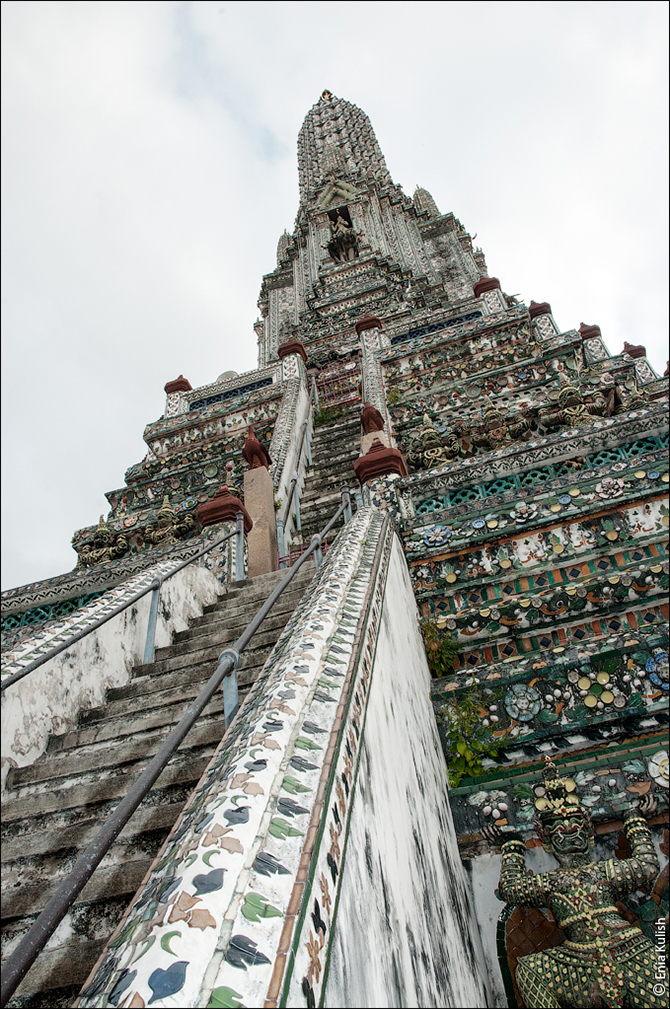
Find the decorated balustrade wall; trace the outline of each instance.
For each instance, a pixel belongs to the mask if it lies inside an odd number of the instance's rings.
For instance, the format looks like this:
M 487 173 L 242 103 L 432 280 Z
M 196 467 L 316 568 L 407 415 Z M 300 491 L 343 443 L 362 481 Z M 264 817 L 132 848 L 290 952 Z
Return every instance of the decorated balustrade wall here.
M 314 1006 L 417 1004 L 489 1005 L 489 984 L 444 789 L 445 771 L 429 697 L 429 680 L 407 566 L 393 526 L 382 510 L 362 507 L 340 534 L 282 636 L 83 992 L 81 1007 L 107 1005 L 111 993 L 123 991 L 130 1004 L 200 1006 L 221 1004 Z
M 143 660 L 152 593 L 148 594 L 12 685 L 8 686 L 2 695 L 2 746 L 3 784 L 9 767 L 31 765 L 45 750 L 51 733 L 57 735 L 75 727 L 79 712 L 103 704 L 107 689 L 127 683 L 133 668 Z M 200 538 L 155 551 L 152 565 L 145 565 L 73 612 L 41 623 L 24 625 L 30 633 L 2 653 L 2 678 L 18 672 L 78 632 L 92 628 L 97 621 L 199 550 L 235 529 L 229 522 L 209 527 Z M 203 607 L 214 602 L 235 569 L 235 537 L 174 574 L 161 586 L 155 637 L 156 648 L 169 645 L 176 632 L 186 629 L 190 621 L 203 613 Z M 58 597 L 69 590 L 62 583 L 69 580 L 71 592 L 76 581 L 91 575 L 80 571 L 51 581 L 62 584 L 39 583 L 44 599 L 55 598 L 55 603 L 43 602 L 41 610 L 59 609 Z

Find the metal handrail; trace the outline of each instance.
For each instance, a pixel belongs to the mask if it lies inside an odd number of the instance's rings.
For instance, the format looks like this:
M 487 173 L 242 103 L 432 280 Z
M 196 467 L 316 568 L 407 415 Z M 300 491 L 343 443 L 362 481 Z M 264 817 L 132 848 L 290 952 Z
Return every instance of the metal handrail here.
M 4 679 L 0 686 L 0 691 L 4 691 L 9 686 L 21 679 L 49 660 L 62 652 L 128 608 L 151 591 L 155 592 L 150 613 L 149 630 L 153 619 L 154 631 L 157 614 L 157 595 L 163 583 L 189 564 L 237 534 L 238 530 L 232 532 L 196 553 L 165 574 L 154 578 L 150 584 L 136 593 L 125 602 L 119 604 L 111 611 L 98 619 L 88 627 L 77 632 L 60 644 L 54 647 L 41 656 L 35 659 L 22 669 Z M 145 663 L 153 659 L 147 659 L 147 649 L 145 648 Z M 147 643 L 150 638 L 147 634 Z
M 283 559 L 285 555 L 284 532 L 285 526 L 289 517 L 294 496 L 299 479 L 298 475 L 306 434 L 309 426 L 311 412 L 314 406 L 314 398 L 316 394 L 316 387 L 313 381 L 309 394 L 307 414 L 301 426 L 301 432 L 296 464 L 282 517 L 277 517 L 276 521 L 278 537 L 278 554 L 280 559 L 279 568 L 283 567 Z M 301 521 L 299 500 L 296 496 L 296 530 L 301 532 Z M 312 465 L 311 448 L 308 438 L 307 442 L 308 464 Z
M 296 468 L 293 475 L 289 492 L 282 520 L 285 524 L 289 516 L 294 495 L 298 481 L 298 475 L 297 468 L 300 464 L 305 436 L 309 422 L 309 415 L 303 422 L 301 426 L 301 436 L 297 459 Z M 297 518 L 299 529 L 299 514 Z
M 308 550 L 298 558 L 232 646 L 221 653 L 216 670 L 124 798 L 107 819 L 95 838 L 87 847 L 3 967 L 0 1005 L 3 1009 L 51 936 L 113 843 L 161 773 L 223 681 L 225 727 L 227 731 L 238 708 L 236 670 L 240 655 L 279 597 L 312 552 L 318 553 L 315 558 L 317 569 L 321 543 L 342 513 L 352 515 L 348 487 L 342 487 L 342 504 L 321 532 L 312 537 Z

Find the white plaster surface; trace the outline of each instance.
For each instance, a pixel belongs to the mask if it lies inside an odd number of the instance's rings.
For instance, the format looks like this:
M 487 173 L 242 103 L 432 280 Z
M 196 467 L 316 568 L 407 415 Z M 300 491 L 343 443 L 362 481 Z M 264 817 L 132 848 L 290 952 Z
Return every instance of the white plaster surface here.
M 75 727 L 79 711 L 101 705 L 108 688 L 125 684 L 129 680 L 132 668 L 143 659 L 151 596 L 150 592 L 136 603 L 21 680 L 7 688 L 2 697 L 2 744 L 3 786 L 9 767 L 30 765 L 45 751 L 50 734 L 61 734 Z M 155 640 L 156 648 L 169 645 L 175 632 L 186 629 L 189 621 L 202 614 L 203 607 L 215 601 L 220 584 L 214 574 L 200 561 L 186 567 L 162 585 Z M 153 568 L 140 573 L 143 580 L 153 577 Z M 125 589 L 128 582 L 118 588 Z
M 491 1000 L 478 930 L 472 915 L 466 878 L 458 851 L 446 790 L 446 771 L 429 697 L 429 675 L 418 627 L 418 616 L 404 556 L 396 538 L 391 559 L 363 736 L 364 741 L 342 873 L 342 882 L 324 1004 L 331 1007 L 346 1006 L 374 1007 L 401 1006 L 480 1007 L 499 1004 Z
M 505 905 L 497 899 L 495 892 L 499 883 L 501 855 L 487 853 L 469 861 L 470 879 L 474 911 L 480 928 L 486 968 L 490 979 L 491 997 L 488 1005 L 505 1009 L 508 1005 L 504 990 L 503 980 L 498 963 L 496 938 L 497 920 Z
M 501 857 L 499 853 L 486 853 L 468 861 L 469 878 L 475 915 L 480 926 L 484 956 L 491 985 L 491 999 L 486 1005 L 506 1009 L 508 1003 L 505 995 L 502 977 L 498 964 L 496 931 L 498 917 L 505 906 L 494 894 L 499 884 Z M 553 870 L 558 867 L 557 861 L 540 847 L 527 850 L 525 858 L 526 868 L 534 874 Z

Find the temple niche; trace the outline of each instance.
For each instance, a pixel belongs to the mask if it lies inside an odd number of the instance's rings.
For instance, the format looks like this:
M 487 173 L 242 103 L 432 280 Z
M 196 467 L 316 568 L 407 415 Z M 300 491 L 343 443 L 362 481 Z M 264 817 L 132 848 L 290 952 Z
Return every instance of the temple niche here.
M 355 259 L 359 255 L 358 238 L 352 224 L 349 212 L 346 207 L 337 210 L 329 211 L 330 229 L 331 238 L 327 245 L 328 251 L 332 259 L 338 262 L 344 262 Z

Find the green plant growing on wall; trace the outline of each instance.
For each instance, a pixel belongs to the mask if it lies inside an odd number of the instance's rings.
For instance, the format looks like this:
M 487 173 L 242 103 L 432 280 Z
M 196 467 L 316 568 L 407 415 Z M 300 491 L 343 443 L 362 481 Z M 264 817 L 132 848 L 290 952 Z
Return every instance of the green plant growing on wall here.
M 497 757 L 498 748 L 492 740 L 489 729 L 482 725 L 482 699 L 477 689 L 473 686 L 467 692 L 444 703 L 439 710 L 439 719 L 446 728 L 448 744 L 447 759 L 449 786 L 455 788 L 463 778 L 474 778 L 483 773 L 483 759 Z
M 441 678 L 450 674 L 453 670 L 455 657 L 463 646 L 448 631 L 442 633 L 435 623 L 429 620 L 422 620 L 421 625 L 421 631 L 426 652 L 429 669 L 433 678 Z
M 336 406 L 319 409 L 315 411 L 313 425 L 316 428 L 332 422 L 345 416 L 345 411 L 341 408 Z

